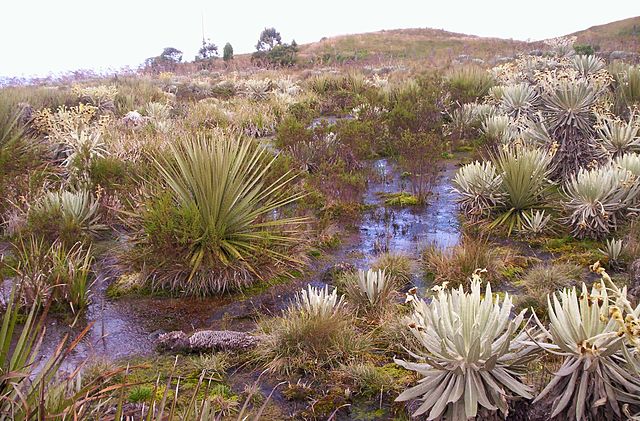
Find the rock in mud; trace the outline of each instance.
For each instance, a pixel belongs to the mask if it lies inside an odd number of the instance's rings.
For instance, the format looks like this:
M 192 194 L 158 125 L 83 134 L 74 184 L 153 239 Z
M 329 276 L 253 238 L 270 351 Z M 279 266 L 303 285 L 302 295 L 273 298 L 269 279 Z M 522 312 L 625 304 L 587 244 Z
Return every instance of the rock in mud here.
M 160 335 L 158 339 L 158 348 L 162 350 L 174 352 L 202 352 L 225 351 L 244 351 L 254 347 L 259 342 L 260 338 L 244 332 L 232 331 L 223 331 L 203 330 L 195 332 L 189 336 L 185 333 L 181 331 L 175 331 Z
M 157 345 L 159 349 L 164 351 L 179 352 L 189 350 L 190 346 L 189 339 L 187 335 L 182 331 L 172 331 L 159 336 L 157 341 Z

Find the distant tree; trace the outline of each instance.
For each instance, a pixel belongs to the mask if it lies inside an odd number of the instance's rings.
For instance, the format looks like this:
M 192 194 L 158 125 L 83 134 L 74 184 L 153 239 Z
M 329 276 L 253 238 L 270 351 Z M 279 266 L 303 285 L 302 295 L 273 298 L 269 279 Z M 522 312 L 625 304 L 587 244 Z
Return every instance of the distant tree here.
M 163 50 L 163 51 L 159 57 L 160 59 L 165 60 L 171 62 L 178 63 L 182 61 L 182 57 L 183 55 L 182 51 L 179 50 L 173 47 L 168 47 Z
M 143 65 L 143 69 L 156 73 L 164 71 L 174 71 L 177 66 L 182 60 L 182 51 L 172 47 L 166 47 L 159 56 L 151 57 L 146 59 Z
M 295 64 L 298 46 L 294 39 L 291 44 L 283 43 L 280 33 L 274 28 L 266 28 L 261 32 L 259 40 L 256 46 L 257 51 L 253 53 L 251 58 L 253 63 L 262 66 L 266 65 L 278 67 L 286 67 Z
M 266 55 L 266 58 L 270 65 L 278 67 L 288 67 L 294 65 L 296 60 L 297 46 L 293 44 L 282 44 L 274 46 Z
M 273 28 L 266 28 L 261 32 L 256 48 L 257 51 L 269 51 L 276 45 L 280 45 L 282 42 L 280 33 L 276 29 L 272 27 Z
M 214 59 L 218 57 L 218 47 L 213 43 L 209 40 L 205 40 L 203 37 L 202 43 L 202 47 L 199 49 L 198 54 L 195 59 L 197 61 L 202 61 Z
M 234 54 L 233 48 L 231 44 L 227 42 L 224 47 L 223 52 L 223 60 L 226 62 L 233 60 Z

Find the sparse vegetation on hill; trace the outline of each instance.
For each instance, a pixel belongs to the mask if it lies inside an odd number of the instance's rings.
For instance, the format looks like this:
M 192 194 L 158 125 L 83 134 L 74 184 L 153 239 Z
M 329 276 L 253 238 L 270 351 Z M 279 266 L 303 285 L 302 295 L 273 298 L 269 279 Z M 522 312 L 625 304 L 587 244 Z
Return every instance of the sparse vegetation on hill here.
M 388 30 L 363 34 L 342 36 L 327 38 L 315 43 L 300 46 L 300 58 L 326 65 L 332 65 L 347 63 L 391 61 L 416 60 L 424 61 L 433 66 L 444 64 L 454 60 L 479 60 L 488 61 L 501 57 L 506 57 L 539 48 L 539 44 L 520 41 L 478 37 L 426 28 L 418 29 Z
M 594 26 L 587 29 L 570 34 L 577 37 L 577 43 L 585 45 L 595 46 L 598 50 L 610 52 L 615 51 L 637 53 L 640 48 L 640 17 L 635 17 L 601 25 Z

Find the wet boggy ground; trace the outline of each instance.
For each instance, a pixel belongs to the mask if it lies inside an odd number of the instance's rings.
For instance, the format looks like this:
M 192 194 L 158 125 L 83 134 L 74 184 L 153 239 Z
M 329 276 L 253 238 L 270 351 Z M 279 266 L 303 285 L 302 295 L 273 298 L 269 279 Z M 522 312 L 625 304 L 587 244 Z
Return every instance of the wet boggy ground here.
M 252 331 L 256 326 L 255 320 L 261 315 L 279 314 L 288 304 L 295 293 L 310 283 L 316 286 L 323 286 L 323 274 L 337 262 L 346 262 L 365 269 L 379 252 L 386 251 L 405 253 L 416 258 L 419 250 L 430 242 L 442 247 L 454 245 L 459 241 L 460 233 L 455 195 L 451 190 L 451 179 L 455 173 L 456 165 L 452 162 L 447 162 L 436 183 L 426 206 L 386 206 L 380 193 L 394 193 L 406 190 L 399 169 L 388 159 L 373 161 L 374 170 L 364 195 L 364 203 L 368 206 L 355 233 L 343 237 L 340 247 L 329 254 L 313 262 L 305 275 L 285 283 L 274 285 L 252 295 L 237 293 L 205 298 L 184 297 L 132 296 L 113 299 L 108 297 L 106 291 L 114 277 L 102 270 L 93 286 L 92 300 L 85 315 L 71 328 L 70 321 L 51 316 L 47 323 L 47 335 L 41 351 L 43 356 L 52 353 L 65 333 L 76 334 L 89 324 L 93 323 L 87 334 L 66 361 L 65 367 L 71 368 L 90 357 L 99 357 L 113 360 L 134 356 L 149 356 L 155 353 L 155 340 L 162 333 L 174 330 L 191 331 L 201 329 Z

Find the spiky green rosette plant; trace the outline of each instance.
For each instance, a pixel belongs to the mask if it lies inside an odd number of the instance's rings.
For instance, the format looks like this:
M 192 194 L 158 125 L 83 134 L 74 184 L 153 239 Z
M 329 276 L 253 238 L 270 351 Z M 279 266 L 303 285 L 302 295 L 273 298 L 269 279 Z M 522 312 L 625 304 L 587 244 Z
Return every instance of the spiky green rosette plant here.
M 532 399 L 532 389 L 521 381 L 527 362 L 534 357 L 536 350 L 534 346 L 523 344 L 528 337 L 523 321 L 526 310 L 512 319 L 510 315 L 513 305 L 508 293 L 501 304 L 499 295 L 493 295 L 489 283 L 482 295 L 480 278 L 476 273 L 471 283 L 471 293 L 466 293 L 462 287 L 450 291 L 441 288 L 430 302 L 409 295 L 414 311 L 408 319 L 410 330 L 424 348 L 410 354 L 420 362 L 415 363 L 397 359 L 396 363 L 423 376 L 418 385 L 403 392 L 396 400 L 403 401 L 419 398 L 422 402 L 413 416 L 426 414 L 429 420 L 444 418 L 451 421 L 462 421 L 479 415 L 479 406 L 490 412 L 499 411 L 505 416 L 508 412 L 508 400 L 516 396 Z
M 459 194 L 458 201 L 462 211 L 474 222 L 485 217 L 490 213 L 492 209 L 503 202 L 503 195 L 500 188 L 502 181 L 502 177 L 492 162 L 488 161 L 481 162 L 476 161 L 460 168 L 453 179 L 455 190 Z
M 595 134 L 593 126 L 595 119 L 591 109 L 596 105 L 600 92 L 599 88 L 585 80 L 560 82 L 543 96 L 543 103 L 542 114 L 547 127 L 554 140 L 558 142 L 559 147 L 554 157 L 555 170 L 554 175 L 559 178 L 566 179 L 596 158 L 598 154 L 597 148 L 593 139 Z
M 532 86 L 527 83 L 520 83 L 518 84 L 505 86 L 501 91 L 500 108 L 506 112 L 510 116 L 516 118 L 529 115 L 534 110 L 538 97 L 536 90 Z
M 494 159 L 497 167 L 501 173 L 501 189 L 504 197 L 503 210 L 489 226 L 494 227 L 507 225 L 509 235 L 515 228 L 519 229 L 523 226 L 525 213 L 549 206 L 548 201 L 552 185 L 549 179 L 552 170 L 551 163 L 553 155 L 539 148 L 514 145 L 515 146 L 501 148 Z
M 632 369 L 633 358 L 637 357 L 638 348 L 629 339 L 638 338 L 640 331 L 637 321 L 640 310 L 640 306 L 634 309 L 630 307 L 626 298 L 626 287 L 610 296 L 603 283 L 595 283 L 590 290 L 583 284 L 580 292 L 574 287 L 551 295 L 548 299 L 550 326 L 548 330 L 538 320 L 538 325 L 551 343 L 539 343 L 547 351 L 564 358 L 562 365 L 553 379 L 537 397 L 536 401 L 547 399 L 553 401 L 551 419 L 557 416 L 561 419 L 580 421 L 589 420 L 622 419 L 622 405 L 629 404 L 637 411 L 640 407 L 640 377 Z
M 615 158 L 631 152 L 640 151 L 640 120 L 636 114 L 632 113 L 628 121 L 606 117 L 600 118 L 600 122 L 596 127 L 602 147 L 611 155 Z
M 156 161 L 158 171 L 169 193 L 154 199 L 142 217 L 143 230 L 138 234 L 133 262 L 143 268 L 155 287 L 199 294 L 213 293 L 248 285 L 256 280 L 273 276 L 298 263 L 295 250 L 303 243 L 301 228 L 304 218 L 284 215 L 284 208 L 302 196 L 290 189 L 294 175 L 286 173 L 279 177 L 273 175 L 272 167 L 276 158 L 263 148 L 246 139 L 231 138 L 221 134 L 212 138 L 202 137 L 190 137 L 172 144 L 170 156 Z
M 552 154 L 540 148 L 516 144 L 500 146 L 492 161 L 476 162 L 462 166 L 452 181 L 459 196 L 457 200 L 463 210 L 472 221 L 479 221 L 495 213 L 497 217 L 489 224 L 490 228 L 506 226 L 509 234 L 515 229 L 521 229 L 526 221 L 525 216 L 533 211 L 549 207 L 548 200 L 553 184 L 549 178 L 552 171 Z
M 357 311 L 372 316 L 380 316 L 393 304 L 394 284 L 394 280 L 382 269 L 377 270 L 369 269 L 368 271 L 360 270 L 355 274 L 346 277 L 345 282 L 345 289 L 346 295 L 350 303 L 355 305 Z
M 620 217 L 624 217 L 628 209 L 634 206 L 640 196 L 640 184 L 636 176 L 624 168 L 610 165 L 588 170 L 582 169 L 567 182 L 564 187 L 564 193 L 566 197 L 565 206 L 570 213 L 567 220 L 572 229 L 572 233 L 578 237 L 602 238 L 617 229 L 617 222 Z

